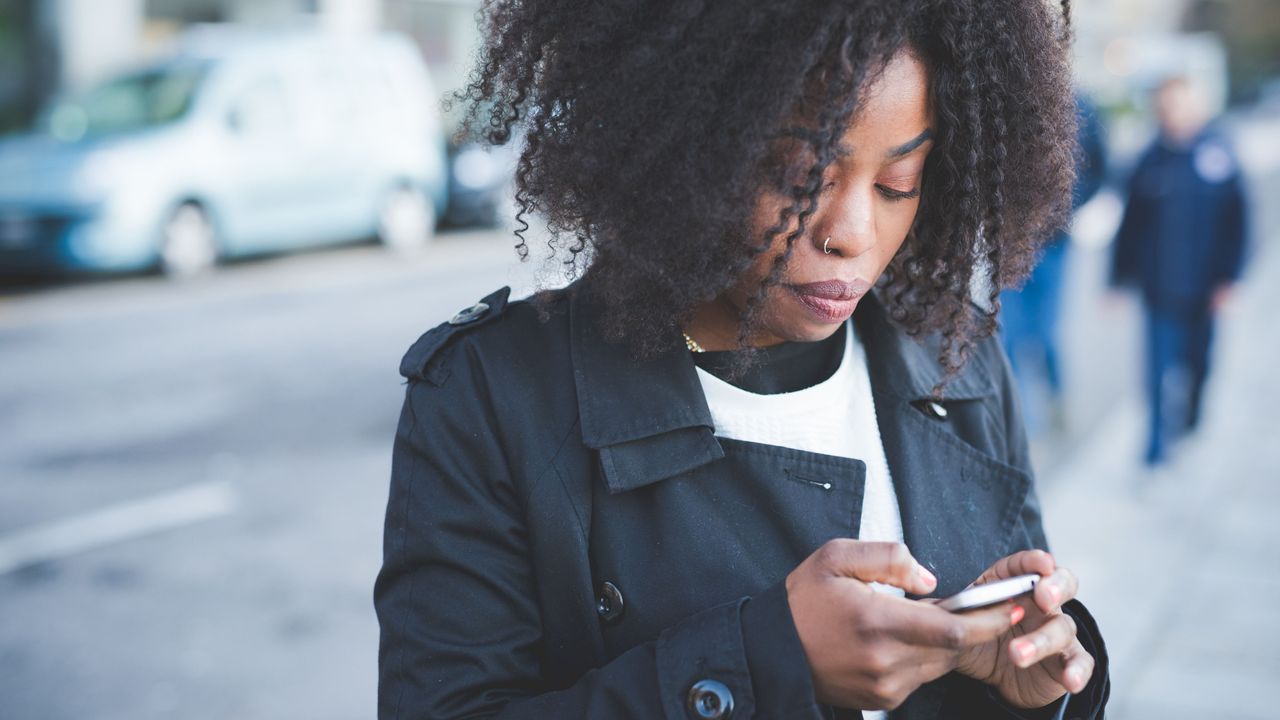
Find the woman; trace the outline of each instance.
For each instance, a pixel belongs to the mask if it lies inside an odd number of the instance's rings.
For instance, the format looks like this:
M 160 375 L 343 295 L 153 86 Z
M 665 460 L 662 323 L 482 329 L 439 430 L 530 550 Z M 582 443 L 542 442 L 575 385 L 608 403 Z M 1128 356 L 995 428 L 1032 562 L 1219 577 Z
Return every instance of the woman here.
M 1024 275 L 1039 243 L 1061 219 L 1070 183 L 1073 121 L 1064 13 L 1034 0 L 779 2 L 496 2 L 489 3 L 487 45 L 466 96 L 491 142 L 503 142 L 520 122 L 527 137 L 517 173 L 519 206 L 542 215 L 580 278 L 566 289 L 510 304 L 504 288 L 422 336 L 401 363 L 409 386 L 395 446 L 383 565 L 374 594 L 381 625 L 379 716 L 385 718 L 844 718 L 1013 718 L 1102 716 L 1108 692 L 1105 651 L 1093 620 L 1075 599 L 1076 578 L 1048 554 L 1006 360 L 990 334 L 1000 288 Z M 949 614 L 930 602 L 971 584 L 1026 573 L 1042 576 L 1033 595 L 969 613 Z

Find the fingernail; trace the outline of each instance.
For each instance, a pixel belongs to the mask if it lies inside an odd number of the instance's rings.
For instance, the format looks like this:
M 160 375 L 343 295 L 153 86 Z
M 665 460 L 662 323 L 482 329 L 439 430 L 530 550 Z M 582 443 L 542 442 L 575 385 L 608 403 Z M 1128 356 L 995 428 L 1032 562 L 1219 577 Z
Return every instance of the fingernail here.
M 1035 649 L 1032 643 L 1028 641 L 1020 641 L 1014 645 L 1014 651 L 1018 658 L 1022 662 L 1027 662 L 1033 657 Z
M 1047 591 L 1053 604 L 1056 606 L 1060 603 L 1061 595 L 1061 590 L 1056 586 L 1051 584 L 1047 586 Z
M 1081 669 L 1077 667 L 1072 667 L 1067 670 L 1068 680 L 1076 687 L 1083 686 L 1085 682 Z
M 917 572 L 919 577 L 924 583 L 930 587 L 933 587 L 937 581 L 934 575 L 928 571 L 925 567 L 917 565 Z
M 1011 612 L 1011 620 L 1012 624 L 1016 624 L 1022 620 L 1026 612 L 1022 606 L 1015 606 Z

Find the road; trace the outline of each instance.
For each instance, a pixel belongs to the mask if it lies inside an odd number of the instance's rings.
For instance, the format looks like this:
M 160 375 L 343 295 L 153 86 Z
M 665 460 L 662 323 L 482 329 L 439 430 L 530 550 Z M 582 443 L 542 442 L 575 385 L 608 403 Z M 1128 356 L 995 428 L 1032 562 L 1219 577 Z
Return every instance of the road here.
M 379 559 L 391 440 L 403 390 L 396 369 L 401 352 L 421 333 L 502 284 L 523 296 L 539 283 L 533 265 L 520 264 L 501 233 L 466 233 L 443 237 L 427 254 L 409 259 L 362 247 L 236 265 L 210 278 L 176 285 L 154 277 L 69 285 L 0 296 L 0 716 L 6 720 L 363 718 L 374 715 L 377 635 L 370 594 Z M 1081 246 L 1073 255 L 1065 331 L 1071 433 L 1035 448 L 1046 517 L 1056 553 L 1084 577 L 1082 595 L 1094 607 L 1114 654 L 1114 718 L 1249 720 L 1275 717 L 1263 688 L 1280 672 L 1280 631 L 1268 602 L 1280 589 L 1275 515 L 1279 393 L 1272 369 L 1280 348 L 1272 309 L 1280 304 L 1280 216 L 1263 202 L 1257 268 L 1222 330 L 1219 368 L 1202 436 L 1161 485 L 1138 490 L 1136 467 L 1142 429 L 1136 307 L 1104 298 L 1105 248 Z M 1261 179 L 1257 197 L 1280 197 L 1275 172 Z
M 367 246 L 241 265 L 202 281 L 177 286 L 155 277 L 60 287 L 0 299 L 0 669 L 1 718 L 351 718 L 371 716 L 376 685 L 376 626 L 370 591 L 381 551 L 381 518 L 386 497 L 390 446 L 403 390 L 397 371 L 399 356 L 419 334 L 502 284 L 527 294 L 536 280 L 530 266 L 520 266 L 504 236 L 474 232 L 446 237 L 424 256 L 406 261 Z

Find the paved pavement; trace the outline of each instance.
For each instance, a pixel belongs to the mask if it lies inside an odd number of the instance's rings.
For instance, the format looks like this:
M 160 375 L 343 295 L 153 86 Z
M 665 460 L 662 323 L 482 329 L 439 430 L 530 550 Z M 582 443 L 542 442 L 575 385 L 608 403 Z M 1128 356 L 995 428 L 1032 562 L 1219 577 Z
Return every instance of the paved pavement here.
M 1082 579 L 1081 597 L 1094 611 L 1111 650 L 1115 690 L 1109 716 L 1126 720 L 1266 720 L 1280 717 L 1274 693 L 1280 673 L 1280 619 L 1273 602 L 1280 594 L 1280 379 L 1276 375 L 1276 358 L 1280 356 L 1280 326 L 1274 315 L 1280 304 L 1280 211 L 1273 199 L 1280 196 L 1280 173 L 1273 167 L 1253 180 L 1258 252 L 1236 302 L 1220 323 L 1203 429 L 1178 452 L 1168 473 L 1152 476 L 1138 466 L 1146 429 L 1145 405 L 1137 392 L 1136 307 L 1093 300 L 1078 309 L 1067 330 L 1076 372 L 1092 380 L 1076 390 L 1113 389 L 1106 411 L 1078 429 L 1078 441 L 1060 448 L 1040 480 L 1050 541 L 1060 562 L 1073 568 Z M 1075 281 L 1085 297 L 1099 298 L 1101 277 L 1101 252 L 1079 251 Z

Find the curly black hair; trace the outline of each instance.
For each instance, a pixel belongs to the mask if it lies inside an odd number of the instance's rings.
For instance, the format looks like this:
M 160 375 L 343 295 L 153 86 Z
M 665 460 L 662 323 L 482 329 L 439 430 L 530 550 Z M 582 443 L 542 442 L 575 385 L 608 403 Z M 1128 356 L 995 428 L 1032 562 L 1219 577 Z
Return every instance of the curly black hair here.
M 606 305 L 606 335 L 649 357 L 679 344 L 673 327 L 687 319 L 694 308 L 724 292 L 789 226 L 785 249 L 746 307 L 738 342 L 745 343 L 769 284 L 776 284 L 818 201 L 823 172 L 836 156 L 835 147 L 858 107 L 859 91 L 899 49 L 910 48 L 929 69 L 937 142 L 926 163 L 919 211 L 907 239 L 880 281 L 893 320 L 913 335 L 941 331 L 940 361 L 950 376 L 959 369 L 974 342 L 994 331 L 999 291 L 1024 279 L 1043 240 L 1065 222 L 1074 170 L 1075 114 L 1068 59 L 1069 5 L 1026 0 L 487 0 L 480 14 L 486 39 L 470 83 L 452 98 L 467 105 L 467 128 L 491 144 L 505 144 L 521 129 L 525 140 L 516 169 L 517 251 L 526 258 L 528 219 L 535 214 L 546 221 L 552 250 L 568 251 L 565 261 Z M 767 190 L 783 191 L 791 201 L 763 237 L 749 237 L 748 219 L 755 201 Z M 809 172 L 798 185 L 779 172 L 778 156 L 803 157 Z

